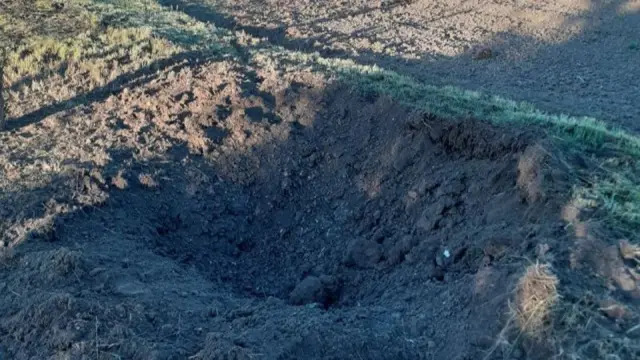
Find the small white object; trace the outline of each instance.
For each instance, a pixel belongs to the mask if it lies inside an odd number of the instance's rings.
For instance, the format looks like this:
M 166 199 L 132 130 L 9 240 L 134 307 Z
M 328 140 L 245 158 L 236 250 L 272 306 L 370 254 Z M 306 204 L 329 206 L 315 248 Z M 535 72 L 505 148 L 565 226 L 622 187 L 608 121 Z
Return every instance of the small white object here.
M 445 258 L 449 258 L 451 255 L 449 251 L 450 250 L 444 250 L 443 254 Z

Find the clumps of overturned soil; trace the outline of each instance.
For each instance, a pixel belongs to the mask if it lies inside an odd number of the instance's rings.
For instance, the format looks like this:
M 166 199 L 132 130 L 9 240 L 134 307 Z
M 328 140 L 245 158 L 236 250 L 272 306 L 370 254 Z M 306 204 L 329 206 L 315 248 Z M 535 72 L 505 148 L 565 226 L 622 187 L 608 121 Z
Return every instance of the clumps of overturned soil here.
M 327 307 L 331 305 L 337 300 L 339 293 L 339 285 L 336 279 L 330 276 L 322 276 L 318 277 L 312 275 L 307 277 L 297 284 L 293 291 L 289 295 L 289 302 L 295 305 L 301 305 L 315 303 Z
M 414 112 L 385 98 L 370 99 L 344 84 L 333 83 L 306 71 L 284 74 L 243 68 L 226 62 L 213 62 L 162 73 L 144 86 L 122 92 L 89 108 L 99 130 L 93 134 L 94 144 L 108 144 L 109 163 L 83 172 L 69 200 L 90 205 L 58 218 L 47 242 L 36 239 L 15 247 L 16 253 L 0 275 L 1 294 L 0 337 L 5 354 L 17 359 L 58 356 L 138 359 L 160 358 L 239 359 L 256 357 L 289 359 L 365 358 L 370 359 L 483 358 L 505 325 L 510 290 L 517 289 L 516 305 L 524 325 L 547 321 L 548 312 L 540 310 L 539 303 L 550 299 L 544 268 L 517 284 L 527 259 L 553 252 L 569 238 L 559 215 L 569 192 L 546 174 L 547 163 L 536 160 L 536 137 L 530 133 L 494 127 L 475 119 L 453 122 Z M 65 114 L 70 127 L 85 117 L 86 108 Z M 526 349 L 526 355 L 535 355 L 535 349 Z

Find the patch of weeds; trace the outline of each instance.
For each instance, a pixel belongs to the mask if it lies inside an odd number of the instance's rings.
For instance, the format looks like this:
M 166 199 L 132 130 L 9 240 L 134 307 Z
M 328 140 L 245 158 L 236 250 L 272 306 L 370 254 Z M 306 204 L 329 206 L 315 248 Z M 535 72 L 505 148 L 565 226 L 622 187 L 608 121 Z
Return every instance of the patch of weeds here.
M 101 16 L 105 24 L 112 27 L 143 28 L 151 29 L 153 34 L 185 49 L 194 50 L 220 50 L 228 46 L 231 34 L 207 24 L 198 21 L 179 11 L 173 11 L 160 5 L 154 0 L 127 1 L 113 0 L 92 0 L 88 6 L 91 11 Z
M 627 236 L 631 235 L 640 228 L 640 185 L 637 180 L 640 178 L 636 169 L 630 168 L 621 168 L 617 166 L 608 166 L 605 171 L 594 178 L 589 186 L 582 187 L 577 189 L 574 196 L 582 206 L 583 209 L 604 210 L 606 223 L 613 225 L 620 235 Z
M 555 310 L 556 322 L 562 325 L 555 333 L 555 339 L 562 340 L 555 343 L 557 355 L 553 358 L 566 359 L 640 359 L 640 348 L 634 338 L 622 335 L 600 325 L 607 322 L 606 318 L 615 317 L 621 320 L 629 315 L 623 306 L 614 301 L 602 303 L 608 308 L 601 308 L 591 293 L 586 293 L 572 302 L 561 302 Z M 593 336 L 594 330 L 603 336 Z
M 55 71 L 64 65 L 70 63 L 84 64 L 98 60 L 110 60 L 121 54 L 133 56 L 135 60 L 145 57 L 152 59 L 168 56 L 177 51 L 177 49 L 161 39 L 153 37 L 150 30 L 145 28 L 121 28 L 117 29 L 108 29 L 102 34 L 84 34 L 74 38 L 59 40 L 47 37 L 38 37 L 30 39 L 12 51 L 8 54 L 7 75 L 10 82 L 18 80 L 22 77 L 50 71 Z
M 33 37 L 48 37 L 56 39 L 69 38 L 97 28 L 99 18 L 83 7 L 84 0 L 72 0 L 64 1 L 64 6 L 61 8 L 54 6 L 51 0 L 23 0 L 21 1 L 10 1 L 0 3 L 0 46 L 11 48 Z
M 382 53 L 385 51 L 385 47 L 384 44 L 378 41 L 375 41 L 371 46 L 371 50 L 376 53 Z
M 34 36 L 8 53 L 5 73 L 10 97 L 8 112 L 8 117 L 17 117 L 51 103 L 64 101 L 107 84 L 119 76 L 135 72 L 159 60 L 169 58 L 181 49 L 163 38 L 154 36 L 150 28 L 107 28 L 102 31 L 93 33 L 86 33 L 67 39 L 55 39 L 50 37 Z

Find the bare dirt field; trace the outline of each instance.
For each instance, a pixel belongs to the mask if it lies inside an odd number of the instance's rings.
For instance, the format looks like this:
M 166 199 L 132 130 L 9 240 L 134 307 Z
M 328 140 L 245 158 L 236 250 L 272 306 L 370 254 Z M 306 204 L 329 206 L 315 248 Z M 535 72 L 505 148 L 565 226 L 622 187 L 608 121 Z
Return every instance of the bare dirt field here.
M 639 3 L 614 1 L 411 1 L 154 1 L 81 0 L 65 2 L 0 0 L 0 42 L 7 50 L 5 70 L 7 125 L 0 137 L 0 359 L 510 359 L 640 359 L 640 249 L 637 237 L 640 219 L 638 116 L 640 37 Z

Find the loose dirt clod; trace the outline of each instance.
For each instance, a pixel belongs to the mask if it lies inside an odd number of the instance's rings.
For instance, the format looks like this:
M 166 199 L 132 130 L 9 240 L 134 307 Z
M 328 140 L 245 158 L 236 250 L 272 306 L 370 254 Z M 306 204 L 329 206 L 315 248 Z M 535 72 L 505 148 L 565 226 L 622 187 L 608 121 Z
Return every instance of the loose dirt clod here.
M 313 276 L 308 276 L 298 284 L 289 296 L 289 301 L 295 305 L 302 305 L 312 303 L 317 303 L 326 306 L 336 299 L 337 291 L 337 287 L 336 280 L 329 276 L 323 276 L 319 277 Z
M 619 241 L 619 246 L 620 254 L 623 259 L 635 261 L 640 266 L 640 246 L 633 244 L 627 240 L 624 239 Z
M 345 265 L 354 266 L 361 268 L 369 268 L 373 267 L 380 262 L 383 252 L 381 245 L 373 241 L 365 239 L 356 239 L 350 244 L 345 260 L 344 258 Z
M 479 47 L 473 50 L 473 58 L 476 60 L 484 60 L 489 59 L 493 57 L 493 52 L 491 48 L 487 47 Z
M 606 299 L 601 302 L 598 310 L 605 314 L 608 317 L 615 321 L 619 321 L 624 319 L 628 315 L 628 311 L 625 306 L 616 301 L 612 299 Z

